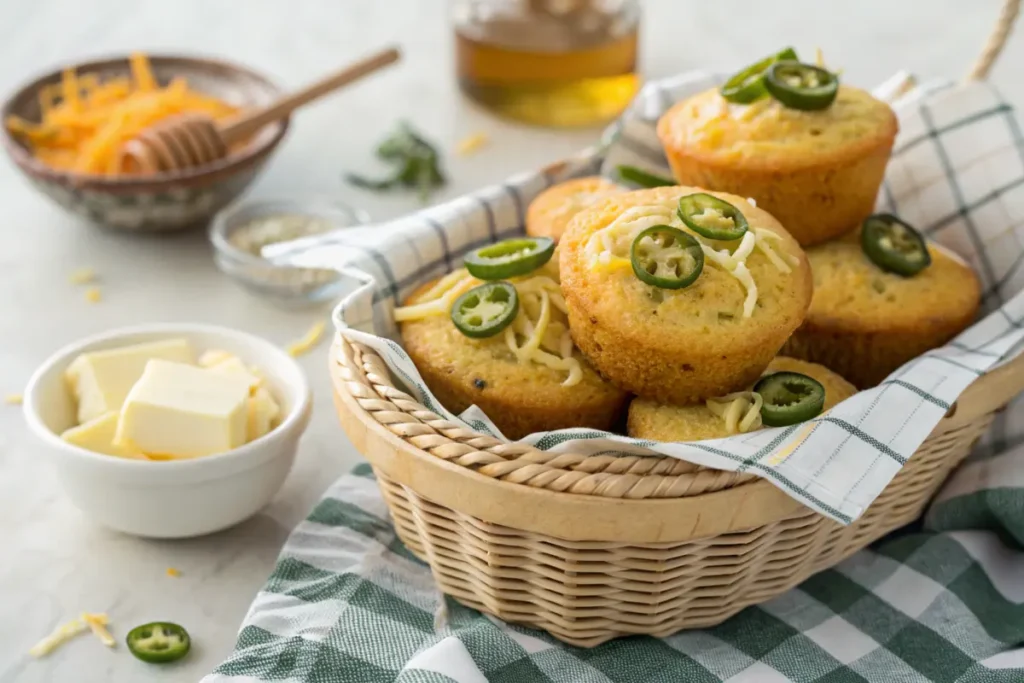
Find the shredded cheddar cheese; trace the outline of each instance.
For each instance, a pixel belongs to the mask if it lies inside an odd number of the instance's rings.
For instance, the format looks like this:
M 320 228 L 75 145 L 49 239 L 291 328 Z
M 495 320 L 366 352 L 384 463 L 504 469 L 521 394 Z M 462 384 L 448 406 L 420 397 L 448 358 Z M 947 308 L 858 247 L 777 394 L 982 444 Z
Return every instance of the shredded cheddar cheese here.
M 6 404 L 13 405 L 21 405 L 23 402 L 23 394 L 7 394 L 4 399 Z
M 593 270 L 632 269 L 628 255 L 633 241 L 643 230 L 658 225 L 667 225 L 686 231 L 698 241 L 704 254 L 706 263 L 713 263 L 737 279 L 746 292 L 743 307 L 743 317 L 752 317 L 758 299 L 758 287 L 745 262 L 756 248 L 781 272 L 788 273 L 799 261 L 795 256 L 787 254 L 778 255 L 771 243 L 781 240 L 780 236 L 768 229 L 756 228 L 748 230 L 733 251 L 726 248 L 716 249 L 704 238 L 690 230 L 679 217 L 673 206 L 652 204 L 632 207 L 624 211 L 606 227 L 592 234 L 585 247 L 589 267 Z M 706 210 L 698 217 L 713 223 L 719 227 L 733 227 L 733 220 L 717 212 Z
M 91 268 L 86 267 L 74 270 L 69 275 L 69 282 L 73 285 L 82 285 L 91 283 L 95 281 L 97 276 L 95 271 Z
M 465 156 L 472 154 L 488 144 L 489 140 L 488 136 L 483 133 L 475 133 L 465 138 L 458 143 L 456 150 L 458 155 Z
M 43 657 L 49 654 L 58 647 L 72 638 L 84 632 L 89 628 L 85 621 L 81 619 L 75 619 L 58 626 L 52 632 L 37 643 L 28 651 L 30 655 L 37 658 Z
M 97 287 L 91 287 L 86 290 L 84 294 L 85 300 L 89 303 L 99 303 L 102 299 L 102 291 Z
M 191 90 L 183 77 L 174 78 L 165 86 L 159 85 L 145 55 L 135 53 L 130 59 L 130 77 L 116 77 L 101 81 L 97 74 L 80 75 L 73 69 L 64 70 L 61 82 L 42 88 L 39 97 L 42 120 L 38 124 L 13 115 L 5 122 L 10 132 L 26 143 L 36 158 L 52 168 L 83 173 L 113 175 L 127 172 L 121 165 L 121 146 L 156 123 L 170 116 L 185 113 L 203 113 L 218 121 L 236 114 L 236 108 L 214 97 Z
M 165 570 L 168 577 L 177 578 L 181 576 L 181 572 L 177 569 L 173 567 L 169 567 Z
M 519 312 L 511 324 L 505 328 L 503 340 L 519 363 L 534 363 L 567 373 L 563 386 L 575 386 L 582 378 L 582 367 L 577 359 L 573 357 L 574 346 L 568 327 L 568 309 L 559 285 L 554 279 L 545 275 L 528 275 L 511 279 L 520 300 Z M 421 296 L 421 303 L 396 308 L 395 321 L 404 322 L 439 315 L 448 315 L 457 297 L 481 283 L 464 269 L 458 269 L 443 278 Z
M 286 349 L 290 356 L 296 357 L 305 354 L 317 346 L 322 338 L 325 330 L 326 325 L 323 321 L 319 321 L 312 326 L 302 338 L 289 344 Z
M 718 398 L 707 400 L 705 404 L 708 409 L 717 416 L 723 419 L 728 433 L 733 434 L 745 433 L 759 429 L 762 425 L 761 415 L 760 411 L 763 404 L 763 398 L 756 392 L 748 391 L 734 393 Z
M 108 616 L 103 613 L 83 613 L 80 618 L 89 628 L 98 639 L 107 647 L 112 648 L 116 646 L 116 642 L 112 635 L 106 627 L 109 622 Z

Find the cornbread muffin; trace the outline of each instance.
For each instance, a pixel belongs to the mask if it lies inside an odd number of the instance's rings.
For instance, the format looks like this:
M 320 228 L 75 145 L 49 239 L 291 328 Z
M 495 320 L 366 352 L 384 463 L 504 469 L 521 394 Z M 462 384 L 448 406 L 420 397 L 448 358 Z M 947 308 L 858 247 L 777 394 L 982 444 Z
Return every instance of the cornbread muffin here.
M 677 212 L 680 197 L 700 193 L 695 188 L 675 186 L 641 190 L 612 196 L 575 216 L 559 247 L 563 291 L 569 312 L 569 323 L 575 343 L 603 375 L 627 391 L 661 402 L 687 404 L 747 387 L 758 378 L 789 336 L 801 324 L 811 297 L 811 277 L 807 259 L 797 243 L 771 215 L 733 194 L 709 193 L 741 210 L 750 228 L 740 241 L 726 242 L 697 238 L 706 255 L 702 272 L 692 283 L 680 289 L 659 289 L 640 280 L 630 264 L 630 244 L 644 230 L 660 224 L 686 229 Z M 740 279 L 746 272 L 730 270 L 715 260 L 730 258 L 726 252 L 745 250 L 745 270 L 756 287 L 751 291 Z
M 932 264 L 910 278 L 883 271 L 863 253 L 858 232 L 808 250 L 807 254 L 813 271 L 814 295 L 805 321 L 785 346 L 783 353 L 827 365 L 862 389 L 874 386 L 903 364 L 929 350 L 941 346 L 972 323 L 979 307 L 980 285 L 975 273 L 957 256 L 932 244 L 927 245 Z
M 745 105 L 728 103 L 715 88 L 678 103 L 660 118 L 657 130 L 674 173 L 681 184 L 701 186 L 756 199 L 758 205 L 776 217 L 803 247 L 824 242 L 856 227 L 872 211 L 898 127 L 896 117 L 889 106 L 860 89 L 840 85 L 835 101 L 825 109 L 809 111 L 788 108 L 770 96 Z
M 574 179 L 554 185 L 539 194 L 529 205 L 526 218 L 526 234 L 535 237 L 549 237 L 557 242 L 561 237 L 572 217 L 582 209 L 611 194 L 624 191 L 618 185 L 598 176 Z
M 467 337 L 456 328 L 449 315 L 436 315 L 402 323 L 400 328 L 403 345 L 430 389 L 446 408 L 457 414 L 474 404 L 481 408 L 507 438 L 519 439 L 531 433 L 573 427 L 586 427 L 608 430 L 619 424 L 628 400 L 626 393 L 601 378 L 576 349 L 571 354 L 580 364 L 581 376 L 575 385 L 566 387 L 567 371 L 532 362 L 520 363 L 502 334 L 481 339 Z M 405 305 L 418 304 L 437 281 L 421 287 L 409 297 Z M 565 325 L 554 320 L 548 328 L 556 340 L 565 330 Z M 545 275 L 553 269 L 544 268 Z
M 637 398 L 630 403 L 627 430 L 631 437 L 670 442 L 686 442 L 730 436 L 724 420 L 709 409 L 704 402 L 683 406 L 662 404 L 646 399 Z M 825 390 L 825 402 L 823 412 L 856 393 L 856 388 L 836 373 L 821 365 L 786 357 L 778 356 L 769 365 L 765 373 L 784 372 L 794 372 L 809 376 L 821 383 Z

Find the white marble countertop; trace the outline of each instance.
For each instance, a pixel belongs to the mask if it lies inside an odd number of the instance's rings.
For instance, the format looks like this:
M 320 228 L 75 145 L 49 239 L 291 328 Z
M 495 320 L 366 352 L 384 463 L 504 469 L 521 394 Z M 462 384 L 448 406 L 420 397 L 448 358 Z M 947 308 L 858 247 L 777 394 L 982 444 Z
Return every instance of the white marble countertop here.
M 194 681 L 215 667 L 231 649 L 237 628 L 252 598 L 265 579 L 290 528 L 304 516 L 333 478 L 360 459 L 337 425 L 330 397 L 324 346 L 302 359 L 316 393 L 315 413 L 292 474 L 270 507 L 234 529 L 203 538 L 174 542 L 149 542 L 94 526 L 66 501 L 15 407 L 0 405 L 0 682 Z M 300 113 L 288 138 L 252 191 L 254 195 L 332 194 L 367 209 L 378 220 L 415 209 L 415 199 L 375 197 L 341 185 L 340 172 L 368 166 L 372 145 L 400 118 L 408 118 L 449 150 L 468 133 L 488 132 L 493 144 L 475 156 L 450 160 L 451 183 L 443 199 L 569 154 L 595 139 L 595 130 L 564 132 L 538 130 L 498 121 L 460 98 L 453 77 L 444 0 L 249 0 L 175 0 L 171 2 L 34 0 L 6 5 L 0 28 L 0 91 L 5 93 L 37 71 L 85 57 L 137 49 L 213 53 L 261 68 L 284 83 L 295 85 L 383 44 L 394 42 L 405 48 L 404 65 Z M 282 344 L 301 335 L 325 310 L 285 311 L 252 297 L 215 271 L 203 233 L 146 239 L 102 232 L 64 214 L 26 185 L 7 162 L 0 165 L 0 394 L 20 392 L 34 367 L 56 348 L 82 336 L 118 326 L 163 320 L 212 322 L 254 332 Z M 901 66 L 927 76 L 961 77 L 988 32 L 1000 1 L 973 2 L 892 3 L 882 0 L 842 5 L 776 0 L 770 8 L 739 1 L 644 0 L 643 69 L 648 76 L 661 76 L 694 67 L 731 68 L 792 42 L 804 50 L 824 46 L 830 64 L 843 65 L 846 81 L 871 86 Z M 32 660 L 25 651 L 54 625 L 83 611 L 109 611 L 117 637 L 135 624 L 160 618 L 185 624 L 195 639 L 194 653 L 179 666 L 145 667 L 121 648 L 110 652 L 86 636 L 41 661 Z M 1014 102 L 1024 103 L 1024 84 L 1011 66 L 1024 63 L 1024 39 L 1017 37 L 992 76 Z M 101 274 L 104 300 L 91 306 L 66 279 L 71 269 L 93 266 Z M 182 571 L 180 579 L 164 575 L 170 565 Z

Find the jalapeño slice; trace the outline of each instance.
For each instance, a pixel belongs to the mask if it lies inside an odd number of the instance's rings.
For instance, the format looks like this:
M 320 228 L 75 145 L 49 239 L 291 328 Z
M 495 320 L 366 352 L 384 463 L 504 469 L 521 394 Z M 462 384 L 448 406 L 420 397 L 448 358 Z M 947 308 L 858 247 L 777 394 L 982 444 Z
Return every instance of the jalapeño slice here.
M 728 241 L 739 239 L 747 232 L 749 225 L 744 215 L 732 204 L 706 193 L 697 193 L 681 197 L 678 204 L 678 215 L 685 225 L 698 234 L 708 239 Z
M 618 174 L 623 180 L 635 185 L 645 188 L 649 188 L 678 185 L 674 179 L 651 174 L 637 167 L 625 165 L 618 165 L 616 168 Z
M 906 277 L 912 276 L 920 272 L 932 262 L 923 237 L 913 227 L 891 214 L 875 214 L 867 218 L 862 225 L 861 238 L 862 249 L 871 261 L 883 270 Z
M 763 376 L 754 387 L 754 392 L 760 394 L 763 400 L 761 411 L 762 422 L 766 425 L 774 427 L 791 425 L 806 421 L 820 414 L 824 406 L 825 396 L 825 389 L 818 381 L 804 374 L 792 372 L 779 372 Z
M 175 661 L 183 657 L 189 652 L 191 643 L 189 635 L 185 629 L 177 624 L 166 622 L 154 622 L 135 627 L 126 635 L 126 644 L 131 653 L 140 660 L 150 663 L 163 663 Z
M 766 94 L 766 90 L 763 80 L 766 70 L 775 63 L 779 61 L 797 61 L 798 58 L 794 49 L 789 47 L 774 55 L 770 56 L 743 69 L 732 76 L 721 86 L 720 93 L 728 101 L 739 104 L 747 104 L 755 101 Z
M 693 283 L 702 271 L 704 263 L 704 254 L 700 244 L 695 238 L 683 231 L 667 225 L 657 225 L 643 230 L 633 241 L 630 251 L 630 258 L 633 271 L 640 280 L 649 285 L 662 289 L 682 289 Z
M 553 256 L 555 244 L 552 239 L 544 237 L 526 237 L 506 240 L 477 249 L 466 255 L 465 266 L 469 273 L 478 279 L 487 280 L 500 280 L 526 274 L 543 266 Z
M 764 74 L 764 86 L 772 97 L 788 108 L 807 111 L 824 109 L 830 106 L 837 96 L 839 83 L 836 75 L 818 66 L 791 61 L 773 63 Z
M 512 283 L 497 281 L 483 284 L 469 290 L 456 299 L 450 313 L 451 318 L 457 329 L 468 338 L 486 338 L 496 335 L 512 323 L 518 313 L 519 303 L 517 292 Z

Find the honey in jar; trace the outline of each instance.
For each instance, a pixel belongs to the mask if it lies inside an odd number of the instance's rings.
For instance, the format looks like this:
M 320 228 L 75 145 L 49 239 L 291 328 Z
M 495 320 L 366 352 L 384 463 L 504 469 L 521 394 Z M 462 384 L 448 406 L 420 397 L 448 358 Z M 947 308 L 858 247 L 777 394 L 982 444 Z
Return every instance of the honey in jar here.
M 463 0 L 455 6 L 456 60 L 460 86 L 468 96 L 500 115 L 537 125 L 571 127 L 603 123 L 617 116 L 629 103 L 638 90 L 637 59 L 639 9 L 637 0 Z

